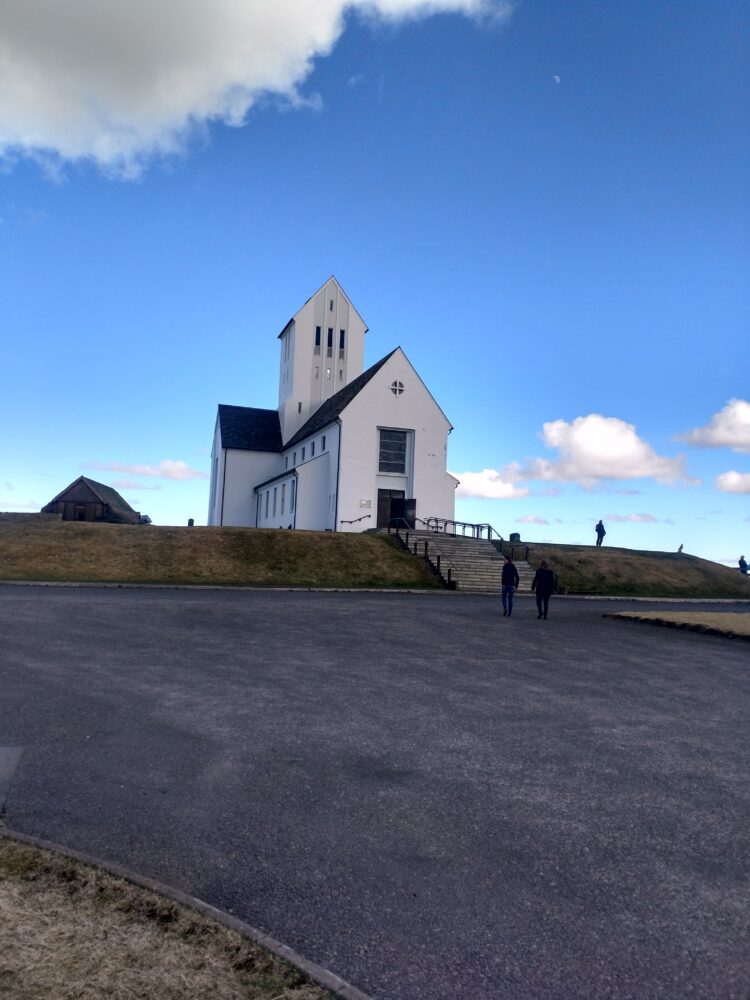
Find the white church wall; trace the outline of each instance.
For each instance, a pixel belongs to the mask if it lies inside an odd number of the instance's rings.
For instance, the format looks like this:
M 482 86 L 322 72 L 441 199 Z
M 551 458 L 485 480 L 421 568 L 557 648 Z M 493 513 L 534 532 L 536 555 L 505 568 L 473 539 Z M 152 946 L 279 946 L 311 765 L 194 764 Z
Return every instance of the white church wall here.
M 211 455 L 211 472 L 209 502 L 207 522 L 208 526 L 218 525 L 220 521 L 220 514 L 223 495 L 224 467 L 225 455 L 221 445 L 219 422 L 217 416 Z
M 403 489 L 407 497 L 417 499 L 417 517 L 435 516 L 452 520 L 455 508 L 454 489 L 455 481 L 447 475 L 447 440 L 450 424 L 400 349 L 393 355 L 342 413 L 341 464 L 337 531 L 361 531 L 377 525 L 377 488 Z M 407 453 L 406 474 L 379 473 L 379 431 L 381 427 L 412 432 L 411 456 Z M 368 509 L 361 504 L 371 502 L 372 519 L 349 525 L 342 522 L 357 518 Z M 389 387 L 395 380 L 405 387 L 402 393 L 394 394 Z
M 298 499 L 296 528 L 310 530 L 325 530 L 332 526 L 334 502 L 331 497 L 330 487 L 332 462 L 330 452 L 325 452 L 301 464 L 297 469 L 298 482 L 297 493 Z
M 297 478 L 291 471 L 288 475 L 280 477 L 267 484 L 255 494 L 254 509 L 257 513 L 257 526 L 264 528 L 289 528 L 295 526 L 295 516 L 297 497 Z
M 223 510 L 217 523 L 238 526 L 256 526 L 256 503 L 254 491 L 255 485 L 276 475 L 282 470 L 280 454 L 273 452 L 259 452 L 234 449 L 225 449 L 226 470 L 223 477 L 224 485 Z

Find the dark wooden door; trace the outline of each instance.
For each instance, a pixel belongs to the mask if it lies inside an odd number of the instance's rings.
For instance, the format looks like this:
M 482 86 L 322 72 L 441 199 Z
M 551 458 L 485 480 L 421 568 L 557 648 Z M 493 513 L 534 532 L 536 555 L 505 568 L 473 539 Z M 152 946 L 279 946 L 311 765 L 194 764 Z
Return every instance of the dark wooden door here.
M 377 528 L 388 527 L 392 518 L 396 515 L 393 510 L 394 505 L 392 501 L 400 502 L 402 508 L 405 495 L 404 490 L 398 490 L 378 489 Z M 403 527 L 403 523 L 399 526 Z

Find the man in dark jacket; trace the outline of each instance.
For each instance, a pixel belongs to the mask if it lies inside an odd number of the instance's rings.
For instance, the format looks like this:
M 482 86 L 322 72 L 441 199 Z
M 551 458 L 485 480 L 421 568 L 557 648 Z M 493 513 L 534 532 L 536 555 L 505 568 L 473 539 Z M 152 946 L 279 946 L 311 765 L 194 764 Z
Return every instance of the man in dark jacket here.
M 504 616 L 511 616 L 513 608 L 513 595 L 519 584 L 519 576 L 517 570 L 510 557 L 506 555 L 504 564 L 502 569 L 501 588 L 501 596 Z
M 604 527 L 603 523 L 600 519 L 595 528 L 597 537 L 596 546 L 599 547 L 602 545 L 603 539 L 606 534 L 606 530 Z
M 739 560 L 739 569 L 740 573 L 744 575 L 748 575 L 748 564 L 743 554 Z
M 556 582 L 554 573 L 548 566 L 547 561 L 542 561 L 539 568 L 536 572 L 530 588 L 535 592 L 538 611 L 538 619 L 547 619 L 548 613 L 549 598 L 556 591 Z

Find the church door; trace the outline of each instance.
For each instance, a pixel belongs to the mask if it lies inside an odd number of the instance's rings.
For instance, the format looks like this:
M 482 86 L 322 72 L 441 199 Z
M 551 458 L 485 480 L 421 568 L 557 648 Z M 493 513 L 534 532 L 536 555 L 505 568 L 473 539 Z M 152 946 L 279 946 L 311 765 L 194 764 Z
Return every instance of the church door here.
M 403 517 L 403 512 L 405 493 L 403 490 L 398 490 L 378 489 L 377 528 L 388 527 L 391 522 L 392 518 Z M 404 527 L 404 523 L 400 523 L 396 526 Z

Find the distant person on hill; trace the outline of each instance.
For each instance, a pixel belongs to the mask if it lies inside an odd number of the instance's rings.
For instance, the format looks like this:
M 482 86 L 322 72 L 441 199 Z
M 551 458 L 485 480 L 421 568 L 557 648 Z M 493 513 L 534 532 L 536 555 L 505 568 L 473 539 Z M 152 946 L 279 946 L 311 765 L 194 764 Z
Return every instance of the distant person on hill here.
M 548 615 L 548 608 L 550 596 L 556 591 L 556 581 L 554 573 L 548 566 L 547 562 L 543 560 L 540 564 L 540 568 L 536 572 L 530 588 L 535 592 L 538 612 L 538 619 L 547 619 Z
M 519 584 L 519 575 L 517 569 L 511 560 L 510 556 L 505 555 L 505 561 L 502 568 L 501 587 L 501 597 L 503 609 L 503 616 L 511 616 L 513 608 L 513 595 Z
M 681 543 L 677 551 L 678 554 L 682 554 L 683 552 L 683 544 Z
M 745 558 L 742 554 L 739 560 L 739 569 L 740 573 L 744 575 L 748 575 L 748 564 Z
M 597 537 L 596 546 L 599 547 L 602 545 L 603 539 L 606 534 L 606 530 L 601 520 L 599 520 L 595 527 Z

